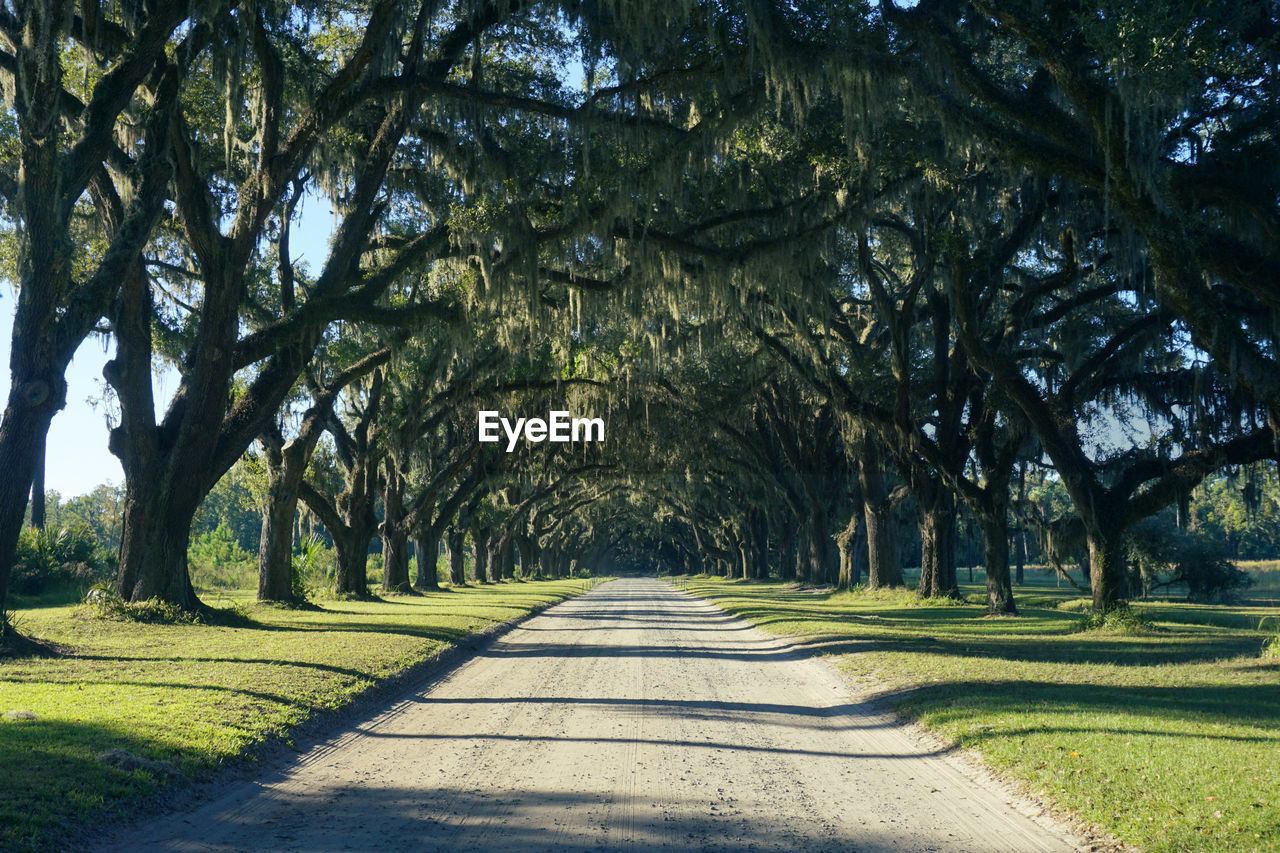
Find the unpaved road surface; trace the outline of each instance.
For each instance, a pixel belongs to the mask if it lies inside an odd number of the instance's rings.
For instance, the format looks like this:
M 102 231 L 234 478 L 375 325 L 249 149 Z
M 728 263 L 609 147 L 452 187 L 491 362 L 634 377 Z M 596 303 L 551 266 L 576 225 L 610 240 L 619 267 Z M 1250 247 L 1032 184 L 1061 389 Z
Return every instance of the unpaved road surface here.
M 508 633 L 457 669 L 366 722 L 253 783 L 238 783 L 194 812 L 171 815 L 118 836 L 115 850 L 221 851 L 462 850 L 1058 851 L 1075 849 L 1077 842 L 959 759 L 919 740 L 881 713 L 848 699 L 847 688 L 828 664 L 789 653 L 784 642 L 658 580 L 617 580 L 550 609 Z

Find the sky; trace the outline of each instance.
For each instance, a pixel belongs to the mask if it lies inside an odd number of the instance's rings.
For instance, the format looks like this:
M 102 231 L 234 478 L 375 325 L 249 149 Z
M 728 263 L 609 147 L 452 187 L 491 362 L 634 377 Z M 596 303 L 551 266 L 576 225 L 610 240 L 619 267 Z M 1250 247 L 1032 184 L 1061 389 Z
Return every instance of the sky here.
M 58 491 L 64 499 L 89 492 L 102 483 L 122 484 L 124 479 L 119 460 L 107 450 L 108 427 L 101 399 L 105 384 L 101 369 L 114 355 L 114 341 L 104 341 L 100 336 L 91 336 L 78 349 L 66 374 L 68 385 L 67 406 L 53 418 L 47 442 L 46 467 L 46 490 Z M 318 271 L 327 254 L 327 245 L 333 229 L 333 213 L 324 200 L 310 197 L 303 204 L 302 216 L 291 234 L 291 251 L 297 260 L 307 261 L 313 271 Z M 10 383 L 9 360 L 16 295 L 11 283 L 5 282 L 0 288 L 0 344 L 6 356 L 0 371 L 0 400 L 7 399 Z M 177 380 L 171 371 L 156 377 L 154 386 L 158 407 L 166 404 L 176 390 Z

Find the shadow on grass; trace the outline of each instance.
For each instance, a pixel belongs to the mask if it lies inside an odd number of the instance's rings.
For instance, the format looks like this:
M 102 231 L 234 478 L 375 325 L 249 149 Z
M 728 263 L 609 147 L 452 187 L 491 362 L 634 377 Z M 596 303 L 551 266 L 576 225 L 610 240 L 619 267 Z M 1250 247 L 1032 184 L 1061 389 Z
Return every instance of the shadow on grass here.
M 1077 726 L 1022 725 L 998 726 L 966 736 L 966 742 L 1045 732 L 1088 733 L 1104 729 L 1110 733 L 1166 736 L 1199 740 L 1217 740 L 1280 744 L 1280 730 L 1270 736 L 1207 733 L 1203 724 L 1250 725 L 1274 730 L 1280 727 L 1280 691 L 1274 684 L 1216 685 L 1210 690 L 1195 690 L 1180 686 L 1170 687 L 1068 684 L 1031 680 L 974 680 L 951 680 L 879 697 L 905 709 L 928 705 L 944 716 L 1020 715 L 1032 708 L 1036 715 L 1052 714 L 1067 717 L 1090 715 L 1090 723 Z M 1145 729 L 1111 728 L 1098 723 L 1096 715 L 1105 714 L 1121 717 L 1142 717 L 1149 721 Z M 1176 731 L 1166 724 L 1173 722 L 1187 723 L 1187 731 Z
M 282 704 L 288 702 L 301 705 L 308 710 L 313 710 L 321 706 L 311 704 L 303 704 L 301 699 L 295 696 L 272 693 L 240 686 L 232 686 L 208 683 L 186 683 L 160 680 L 152 681 L 143 681 L 114 678 L 90 678 L 80 677 L 75 679 L 74 684 L 122 686 L 154 689 L 193 691 L 222 693 L 248 697 L 274 704 Z M 0 678 L 0 682 L 20 682 L 22 679 L 10 679 Z M 56 683 L 44 678 L 44 683 Z
M 127 658 L 115 656 L 84 654 L 75 654 L 75 659 L 117 663 L 124 661 L 184 663 L 220 663 L 232 665 L 253 664 L 316 670 L 358 678 L 366 678 L 368 674 L 357 669 L 327 664 L 283 659 L 263 658 L 197 657 L 185 655 L 170 656 L 154 655 L 145 655 Z M 48 681 L 50 675 L 46 672 L 32 680 Z M 81 677 L 77 675 L 75 680 L 80 681 Z
M 139 799 L 154 793 L 171 776 L 145 767 L 174 766 L 189 774 L 207 766 L 196 760 L 160 750 L 143 738 L 133 737 L 120 728 L 89 723 L 34 719 L 0 724 L 0 765 L 8 777 L 24 780 L 22 784 L 5 787 L 5 801 L 0 807 L 0 849 L 17 853 L 53 850 L 83 849 L 73 841 L 76 830 L 131 812 Z M 113 765 L 101 757 L 117 749 L 142 759 L 135 767 Z
M 1080 614 L 1033 609 L 1017 619 L 986 620 L 980 607 L 899 606 L 846 595 L 831 602 L 832 594 L 817 595 L 764 590 L 756 594 L 728 585 L 723 589 L 705 590 L 721 606 L 758 627 L 771 627 L 800 635 L 796 645 L 832 643 L 855 636 L 864 650 L 901 650 L 962 657 L 979 657 L 1031 663 L 1110 663 L 1139 666 L 1207 662 L 1255 654 L 1260 641 L 1251 629 L 1256 629 L 1256 618 L 1229 625 L 1202 618 L 1172 623 L 1169 607 L 1152 608 L 1144 613 L 1158 625 L 1151 633 L 1123 635 L 1076 631 Z

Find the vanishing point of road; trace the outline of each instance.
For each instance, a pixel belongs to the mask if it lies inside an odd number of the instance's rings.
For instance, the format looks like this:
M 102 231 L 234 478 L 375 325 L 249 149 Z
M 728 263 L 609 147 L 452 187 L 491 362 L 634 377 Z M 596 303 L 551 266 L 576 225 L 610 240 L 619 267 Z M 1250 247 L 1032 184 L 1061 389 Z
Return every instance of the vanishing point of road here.
M 401 698 L 379 714 L 252 782 L 237 782 L 192 812 L 171 815 L 125 830 L 113 849 L 183 851 L 684 850 L 835 851 L 1058 851 L 1075 850 L 1079 842 L 961 759 L 917 738 L 880 710 L 849 698 L 849 689 L 829 664 L 790 651 L 786 643 L 656 579 L 625 579 L 605 583 L 524 622 L 445 675 Z

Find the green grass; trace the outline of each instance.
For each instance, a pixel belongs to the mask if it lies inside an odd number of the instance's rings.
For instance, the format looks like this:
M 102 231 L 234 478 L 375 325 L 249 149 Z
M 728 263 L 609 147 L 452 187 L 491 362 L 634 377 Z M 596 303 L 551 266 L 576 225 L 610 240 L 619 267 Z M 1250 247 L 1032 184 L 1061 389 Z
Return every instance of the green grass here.
M 128 810 L 132 802 L 159 789 L 175 771 L 196 778 L 272 739 L 288 737 L 289 730 L 319 711 L 342 707 L 381 680 L 423 662 L 469 634 L 585 590 L 590 580 L 508 583 L 375 601 L 322 602 L 318 610 L 287 610 L 253 604 L 249 592 L 206 594 L 210 605 L 229 607 L 227 625 L 160 625 L 117 622 L 91 617 L 85 609 L 66 605 L 31 607 L 16 613 L 19 631 L 66 646 L 67 657 L 0 662 L 0 715 L 29 711 L 35 718 L 0 720 L 0 850 L 27 851 L 63 849 L 71 833 Z M 126 750 L 125 762 L 105 762 L 99 757 L 113 750 Z
M 977 750 L 989 764 L 1022 781 L 1044 799 L 1131 844 L 1153 851 L 1258 851 L 1280 847 L 1280 658 L 1261 656 L 1268 632 L 1257 628 L 1264 618 L 1277 625 L 1280 608 L 1145 602 L 1134 606 L 1148 626 L 1083 631 L 1077 591 L 1053 588 L 1051 580 L 1019 590 L 1020 618 L 986 618 L 978 605 L 921 602 L 907 592 L 875 593 L 802 590 L 776 583 L 748 583 L 699 578 L 681 581 L 692 591 L 772 632 L 799 636 L 798 645 L 814 654 L 841 654 L 838 664 L 857 685 L 964 747 Z M 976 599 L 982 588 L 965 584 L 961 592 Z

